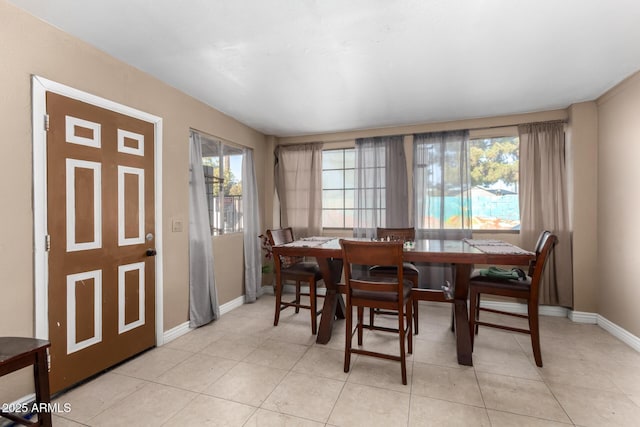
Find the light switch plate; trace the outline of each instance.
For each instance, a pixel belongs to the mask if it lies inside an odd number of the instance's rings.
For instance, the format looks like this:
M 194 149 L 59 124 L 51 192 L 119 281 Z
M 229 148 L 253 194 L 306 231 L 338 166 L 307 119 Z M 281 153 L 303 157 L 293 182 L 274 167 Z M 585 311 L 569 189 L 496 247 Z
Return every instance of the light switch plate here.
M 183 230 L 183 221 L 180 219 L 174 219 L 172 222 L 172 232 L 182 232 Z

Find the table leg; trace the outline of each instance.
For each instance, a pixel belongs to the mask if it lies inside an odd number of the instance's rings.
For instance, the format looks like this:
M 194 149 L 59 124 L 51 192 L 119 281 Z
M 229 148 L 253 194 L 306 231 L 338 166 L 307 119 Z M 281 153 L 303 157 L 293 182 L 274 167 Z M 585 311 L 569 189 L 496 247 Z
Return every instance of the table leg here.
M 454 303 L 455 330 L 457 343 L 457 353 L 458 363 L 462 365 L 473 366 L 472 358 L 471 339 L 469 330 L 469 326 L 467 304 L 469 281 L 471 270 L 471 264 L 457 264 L 456 269 Z
M 44 348 L 36 352 L 36 362 L 33 367 L 34 371 L 35 395 L 36 395 L 35 402 L 40 405 L 38 413 L 38 419 L 41 426 L 48 427 L 52 426 L 52 419 L 50 410 L 48 406 L 50 403 L 50 392 L 48 372 L 47 350 Z
M 321 271 L 326 288 L 326 294 L 323 306 L 316 342 L 320 344 L 325 344 L 329 342 L 332 333 L 333 323 L 335 318 L 344 319 L 345 315 L 345 305 L 342 296 L 337 290 L 337 285 L 341 279 L 343 262 L 342 259 L 334 259 L 317 257 L 317 262 Z

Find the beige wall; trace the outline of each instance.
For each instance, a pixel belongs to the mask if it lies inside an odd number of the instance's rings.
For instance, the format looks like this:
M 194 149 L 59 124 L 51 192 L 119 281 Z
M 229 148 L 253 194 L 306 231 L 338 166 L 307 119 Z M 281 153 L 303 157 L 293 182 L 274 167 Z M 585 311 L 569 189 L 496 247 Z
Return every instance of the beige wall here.
M 258 181 L 264 181 L 266 148 L 265 137 L 261 134 L 132 67 L 125 64 L 19 10 L 4 0 L 0 0 L 0 191 L 3 207 L 0 211 L 0 284 L 3 296 L 0 300 L 0 335 L 32 336 L 34 332 L 33 217 L 32 190 L 31 75 L 37 75 L 152 114 L 163 118 L 163 223 L 159 224 L 164 234 L 163 250 L 164 270 L 164 329 L 167 330 L 188 321 L 188 134 L 191 127 L 241 145 L 254 148 Z M 217 266 L 225 264 L 216 275 L 220 304 L 224 303 L 243 295 L 242 275 L 243 267 L 242 234 L 234 234 L 216 242 Z M 0 401 L 10 401 L 29 392 L 27 378 L 19 374 L 0 382 Z M 172 219 L 181 219 L 185 225 L 183 232 L 171 232 Z M 259 199 L 265 200 L 264 187 L 259 187 Z M 259 216 L 264 219 L 264 208 L 260 208 Z M 218 250 L 223 243 L 225 251 Z
M 595 102 L 585 102 L 572 105 L 569 109 L 569 123 L 567 127 L 567 144 L 568 176 L 570 200 L 569 206 L 573 230 L 573 266 L 574 288 L 574 310 L 584 312 L 598 312 L 597 283 L 597 185 L 598 173 L 597 162 L 598 140 L 598 124 L 597 107 Z
M 244 294 L 244 283 L 243 279 L 244 275 L 243 254 L 243 233 L 232 233 L 226 235 L 218 236 L 213 239 L 213 247 L 214 267 L 218 300 L 222 303 L 231 301 L 239 296 Z
M 640 212 L 640 170 L 638 159 L 640 159 L 640 73 L 637 73 L 597 100 L 599 137 L 598 158 L 598 223 L 597 227 L 598 263 L 598 313 L 636 336 L 640 336 L 640 311 L 637 304 L 640 300 L 640 264 L 638 260 L 640 233 L 639 210 Z

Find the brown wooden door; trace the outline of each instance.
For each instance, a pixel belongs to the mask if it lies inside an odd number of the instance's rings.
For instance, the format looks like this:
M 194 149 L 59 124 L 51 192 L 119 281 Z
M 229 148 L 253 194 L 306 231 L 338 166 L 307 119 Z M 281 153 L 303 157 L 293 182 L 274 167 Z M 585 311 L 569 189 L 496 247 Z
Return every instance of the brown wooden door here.
M 50 376 L 52 392 L 63 389 L 155 345 L 155 258 L 147 254 L 147 249 L 155 249 L 154 188 L 154 124 L 47 91 L 46 105 L 49 122 L 47 138 L 47 225 L 50 242 L 48 269 L 48 307 L 51 366 Z

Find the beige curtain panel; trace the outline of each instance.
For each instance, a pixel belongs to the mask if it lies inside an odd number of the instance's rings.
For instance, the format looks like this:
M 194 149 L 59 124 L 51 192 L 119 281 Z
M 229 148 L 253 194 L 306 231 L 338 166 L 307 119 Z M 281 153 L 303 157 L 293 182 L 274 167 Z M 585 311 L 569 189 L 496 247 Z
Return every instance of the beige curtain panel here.
M 277 194 L 280 201 L 282 227 L 292 227 L 295 238 L 321 235 L 322 228 L 322 142 L 302 145 L 278 146 L 275 151 L 276 162 L 275 171 L 275 181 Z
M 572 247 L 570 217 L 569 219 L 565 151 L 564 122 L 549 122 L 519 125 L 520 147 L 520 202 L 522 247 L 533 248 L 541 231 L 549 230 L 558 236 L 559 241 L 548 262 L 540 289 L 540 304 L 555 305 L 573 308 Z

